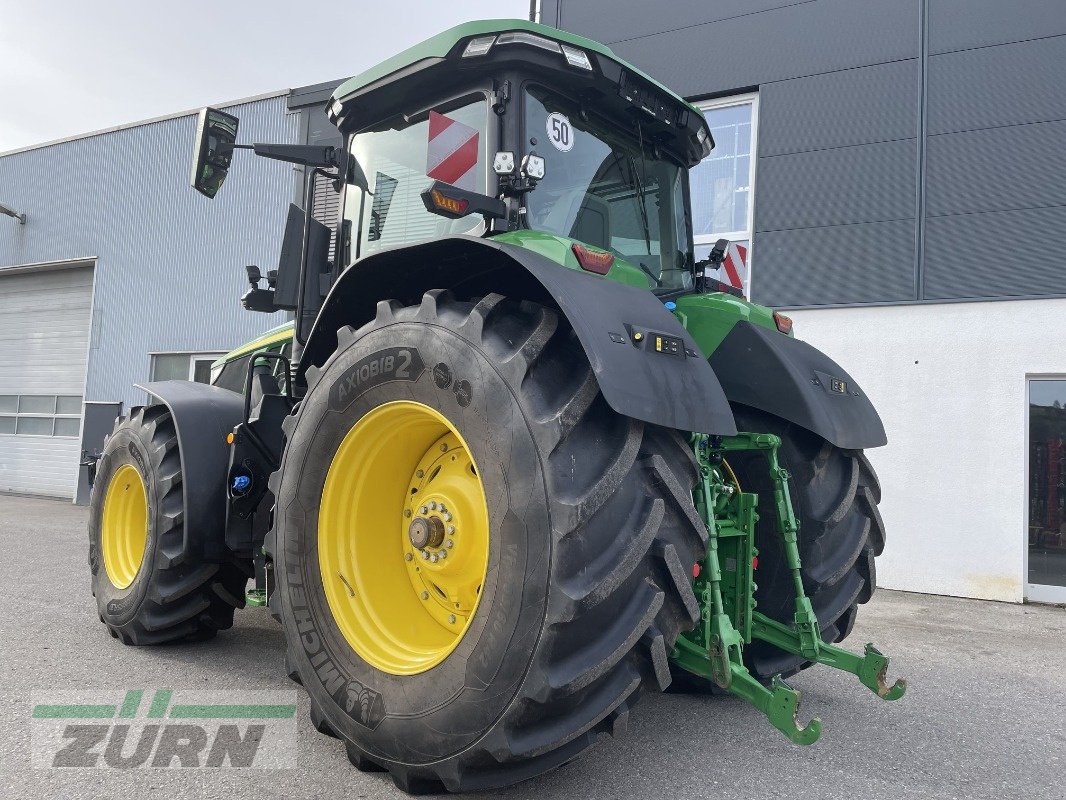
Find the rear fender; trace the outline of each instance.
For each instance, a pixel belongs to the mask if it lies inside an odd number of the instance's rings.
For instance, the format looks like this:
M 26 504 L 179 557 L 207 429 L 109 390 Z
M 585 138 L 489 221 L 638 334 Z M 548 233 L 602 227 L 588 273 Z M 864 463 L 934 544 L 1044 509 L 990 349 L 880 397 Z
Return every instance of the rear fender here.
M 674 429 L 726 435 L 736 432 L 731 410 L 717 378 L 688 332 L 651 292 L 563 267 L 543 256 L 517 246 L 469 236 L 453 236 L 431 242 L 387 250 L 363 258 L 345 271 L 330 291 L 299 360 L 301 374 L 309 365 L 322 366 L 337 347 L 336 331 L 347 324 L 357 328 L 374 319 L 378 301 L 391 300 L 415 306 L 428 289 L 451 289 L 457 296 L 471 298 L 495 292 L 511 297 L 539 302 L 557 308 L 570 322 L 588 357 L 607 403 L 619 414 Z
M 739 321 L 710 357 L 709 362 L 719 379 L 730 402 L 745 405 L 782 418 L 814 433 L 838 447 L 845 449 L 860 449 L 876 447 L 888 443 L 884 427 L 870 400 L 854 379 L 830 358 L 807 343 L 746 321 Z
M 211 562 L 219 560 L 226 555 L 225 533 L 228 505 L 227 492 L 227 476 L 230 456 L 226 436 L 244 419 L 243 396 L 227 390 L 191 381 L 174 380 L 136 385 L 168 408 L 174 421 L 179 444 L 183 484 L 185 552 L 192 558 Z

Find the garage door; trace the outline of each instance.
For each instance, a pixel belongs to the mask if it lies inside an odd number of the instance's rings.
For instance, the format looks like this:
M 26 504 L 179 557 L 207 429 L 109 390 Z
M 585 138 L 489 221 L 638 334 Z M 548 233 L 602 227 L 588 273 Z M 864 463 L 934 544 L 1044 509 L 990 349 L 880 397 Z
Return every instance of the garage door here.
M 0 491 L 15 492 L 70 498 L 75 492 L 80 450 L 80 428 L 90 323 L 93 269 L 89 267 L 0 274 Z

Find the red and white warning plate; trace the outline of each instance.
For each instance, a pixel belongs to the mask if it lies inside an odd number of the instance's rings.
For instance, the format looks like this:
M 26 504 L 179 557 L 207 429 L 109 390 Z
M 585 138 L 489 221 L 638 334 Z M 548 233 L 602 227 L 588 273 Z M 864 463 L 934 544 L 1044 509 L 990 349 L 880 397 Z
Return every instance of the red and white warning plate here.
M 444 115 L 431 111 L 429 117 L 429 139 L 427 153 L 427 176 L 468 191 L 477 191 L 477 172 L 479 133 L 477 129 L 464 125 Z

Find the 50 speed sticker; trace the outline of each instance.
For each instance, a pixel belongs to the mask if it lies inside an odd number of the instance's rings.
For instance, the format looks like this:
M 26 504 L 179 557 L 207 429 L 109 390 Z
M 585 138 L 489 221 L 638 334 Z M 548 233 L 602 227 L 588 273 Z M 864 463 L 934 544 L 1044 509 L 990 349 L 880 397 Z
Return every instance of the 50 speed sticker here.
M 568 117 L 558 112 L 553 112 L 548 115 L 546 122 L 546 132 L 549 142 L 557 149 L 563 152 L 569 152 L 574 146 L 574 131 Z

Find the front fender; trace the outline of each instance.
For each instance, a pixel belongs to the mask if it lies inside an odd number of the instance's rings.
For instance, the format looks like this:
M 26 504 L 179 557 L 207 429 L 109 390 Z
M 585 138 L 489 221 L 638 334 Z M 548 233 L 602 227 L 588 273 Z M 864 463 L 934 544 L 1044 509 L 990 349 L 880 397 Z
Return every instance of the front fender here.
M 243 397 L 233 392 L 205 384 L 189 381 L 175 380 L 140 384 L 136 385 L 166 406 L 173 418 L 178 439 L 182 473 L 185 552 L 195 554 L 207 561 L 219 560 L 226 553 L 225 532 L 228 505 L 227 488 L 229 453 L 226 437 L 244 419 Z
M 807 343 L 746 321 L 739 321 L 710 357 L 709 362 L 719 379 L 730 402 L 746 405 L 784 419 L 815 433 L 836 446 L 845 449 L 861 449 L 881 446 L 887 443 L 884 427 L 873 405 L 854 379 L 830 358 Z
M 357 328 L 374 318 L 377 301 L 395 299 L 408 306 L 419 303 L 424 292 L 438 288 L 450 289 L 462 297 L 476 297 L 495 292 L 511 297 L 541 302 L 557 308 L 569 321 L 590 360 L 606 402 L 619 414 L 678 430 L 727 435 L 737 432 L 730 407 L 722 388 L 691 336 L 651 292 L 560 266 L 543 256 L 515 245 L 467 236 L 452 236 L 431 242 L 387 250 L 365 257 L 348 268 L 333 286 L 317 318 L 300 360 L 301 372 L 311 365 L 321 366 L 337 347 L 336 330 L 346 324 Z

